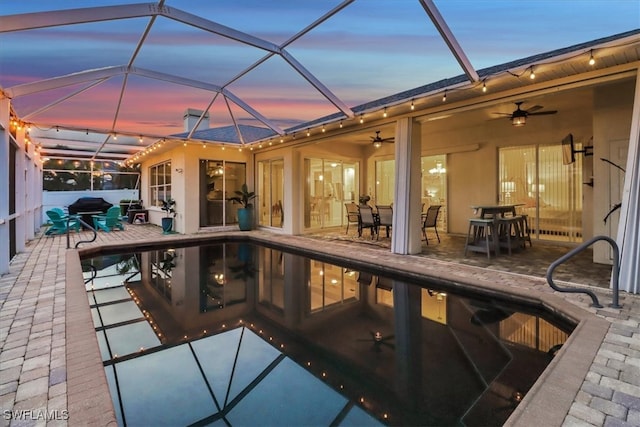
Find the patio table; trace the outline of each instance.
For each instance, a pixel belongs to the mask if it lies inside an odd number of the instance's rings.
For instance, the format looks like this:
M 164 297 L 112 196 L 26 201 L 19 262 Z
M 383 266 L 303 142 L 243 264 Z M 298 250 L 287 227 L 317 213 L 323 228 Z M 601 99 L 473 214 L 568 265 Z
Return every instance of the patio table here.
M 498 218 L 503 217 L 507 214 L 511 216 L 516 216 L 516 207 L 525 205 L 522 203 L 518 203 L 514 204 L 507 204 L 485 205 L 475 205 L 471 206 L 475 215 L 479 214 L 479 218 L 484 219 L 494 219 L 493 224 L 491 227 L 491 232 L 493 236 L 493 243 L 496 256 L 500 251 L 500 243 L 498 237 Z
M 487 205 L 475 205 L 471 207 L 476 215 L 477 215 L 479 211 L 479 218 L 494 218 L 498 216 L 504 217 L 506 213 L 515 216 L 516 212 L 516 207 L 525 205 L 522 203 L 517 204 L 509 204 Z

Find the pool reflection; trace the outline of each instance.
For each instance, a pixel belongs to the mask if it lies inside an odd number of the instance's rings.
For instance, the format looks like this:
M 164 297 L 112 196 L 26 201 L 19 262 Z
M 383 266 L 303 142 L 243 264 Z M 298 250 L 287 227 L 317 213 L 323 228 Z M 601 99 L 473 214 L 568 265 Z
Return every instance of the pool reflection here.
M 136 411 L 158 410 L 164 403 L 163 393 L 140 402 L 139 395 L 121 387 L 144 369 L 131 367 L 147 357 L 159 358 L 170 349 L 187 347 L 192 351 L 172 350 L 165 367 L 194 366 L 187 377 L 199 384 L 207 410 L 200 409 L 177 424 L 206 423 L 224 420 L 230 425 L 255 422 L 265 425 L 264 416 L 277 417 L 266 424 L 306 423 L 310 420 L 342 426 L 357 418 L 359 424 L 381 423 L 396 425 L 501 425 L 533 384 L 569 333 L 571 328 L 532 308 L 510 306 L 494 298 L 467 297 L 427 284 L 417 285 L 271 248 L 236 242 L 212 245 L 164 249 L 125 255 L 84 260 L 85 265 L 93 264 L 99 274 L 86 285 L 103 356 L 120 422 L 130 425 Z M 273 381 L 293 393 L 290 375 L 306 378 L 298 389 L 318 393 L 316 380 L 333 390 L 326 398 L 333 405 L 311 408 L 285 410 L 287 402 L 277 401 L 278 393 L 263 393 L 265 381 Z M 241 370 L 234 363 L 212 367 L 212 360 L 237 360 L 242 353 L 248 361 Z M 196 351 L 211 345 L 208 340 L 227 343 L 214 356 Z M 259 402 L 271 402 L 282 411 L 261 413 Z M 255 419 L 239 417 L 239 408 L 251 409 Z M 180 376 L 173 387 L 191 387 Z M 174 355 L 183 353 L 195 359 L 187 362 Z M 238 385 L 239 372 L 251 374 Z M 154 382 L 143 375 L 134 382 Z M 129 265 L 125 272 L 118 272 L 117 265 Z

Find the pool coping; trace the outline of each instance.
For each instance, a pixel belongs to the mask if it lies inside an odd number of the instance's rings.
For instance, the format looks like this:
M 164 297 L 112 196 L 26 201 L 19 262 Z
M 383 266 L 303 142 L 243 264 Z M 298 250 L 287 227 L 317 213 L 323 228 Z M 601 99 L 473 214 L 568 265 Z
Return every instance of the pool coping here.
M 130 250 L 142 251 L 171 244 L 183 245 L 221 241 L 246 241 L 287 246 L 290 250 L 320 257 L 328 261 L 348 261 L 357 265 L 374 266 L 382 272 L 413 277 L 428 277 L 441 281 L 451 287 L 474 292 L 505 295 L 517 301 L 535 303 L 576 323 L 575 330 L 505 423 L 504 426 L 562 425 L 610 326 L 610 322 L 554 294 L 544 279 L 432 259 L 427 260 L 413 255 L 402 255 L 384 252 L 385 264 L 380 261 L 380 250 L 364 248 L 354 251 L 353 245 L 338 242 L 320 245 L 317 240 L 302 236 L 295 236 L 265 232 L 231 232 L 211 234 L 177 235 L 166 238 L 104 244 L 100 246 L 68 250 L 66 258 L 66 310 L 67 380 L 68 410 L 91 425 L 116 426 L 117 422 L 103 366 L 83 280 L 80 258 L 108 252 Z M 496 275 L 512 281 L 517 280 L 518 284 L 505 287 L 504 281 L 494 279 Z

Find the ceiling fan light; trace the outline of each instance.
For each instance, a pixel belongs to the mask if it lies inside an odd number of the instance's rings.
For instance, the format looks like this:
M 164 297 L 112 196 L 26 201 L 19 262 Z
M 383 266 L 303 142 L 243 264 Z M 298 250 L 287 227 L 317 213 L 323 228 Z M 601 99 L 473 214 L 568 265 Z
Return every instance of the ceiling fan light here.
M 526 116 L 514 116 L 512 119 L 512 125 L 517 127 L 524 126 L 526 123 Z
M 374 141 L 373 144 L 374 148 L 376 148 L 376 149 L 381 147 L 382 146 L 382 142 L 380 141 Z

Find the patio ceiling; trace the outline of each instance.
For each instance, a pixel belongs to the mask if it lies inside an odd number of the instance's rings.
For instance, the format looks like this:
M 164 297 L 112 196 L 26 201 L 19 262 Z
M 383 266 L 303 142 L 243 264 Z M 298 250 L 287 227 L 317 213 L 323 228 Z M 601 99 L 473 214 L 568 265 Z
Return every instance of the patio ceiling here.
M 287 137 L 324 126 L 357 123 L 361 115 L 377 120 L 376 129 L 392 130 L 392 124 L 377 119 L 381 109 L 397 114 L 413 101 L 428 114 L 443 110 L 439 100 L 445 90 L 452 102 L 468 103 L 486 83 L 495 91 L 521 90 L 530 82 L 519 78 L 534 69 L 548 79 L 570 76 L 588 69 L 584 56 L 597 49 L 599 68 L 638 61 L 638 31 L 615 41 L 604 40 L 546 57 L 539 53 L 638 28 L 638 5 L 610 2 L 586 2 L 581 6 L 596 18 L 599 6 L 611 19 L 573 30 L 559 38 L 538 33 L 531 43 L 531 31 L 557 20 L 584 19 L 583 11 L 548 4 L 522 7 L 540 12 L 539 22 L 515 24 L 504 20 L 504 4 L 489 2 L 438 2 L 430 0 L 365 2 L 361 1 L 308 1 L 304 3 L 222 0 L 214 3 L 180 0 L 121 5 L 111 0 L 56 1 L 52 11 L 50 1 L 4 4 L 0 24 L 1 63 L 0 84 L 5 95 L 11 98 L 16 117 L 31 126 L 30 134 L 47 156 L 124 159 L 165 138 L 198 140 L 197 134 L 183 133 L 183 114 L 189 107 L 209 112 L 211 127 L 230 127 L 235 130 L 235 143 L 246 144 L 256 141 L 241 131 L 243 124 L 268 129 L 267 136 Z M 515 98 L 492 99 L 483 111 L 475 111 L 476 120 L 485 120 L 490 111 L 511 112 Z M 364 126 L 350 140 L 367 142 L 373 128 Z M 503 18 L 484 22 L 472 16 L 480 11 Z M 501 68 L 489 68 L 497 64 L 507 64 Z

